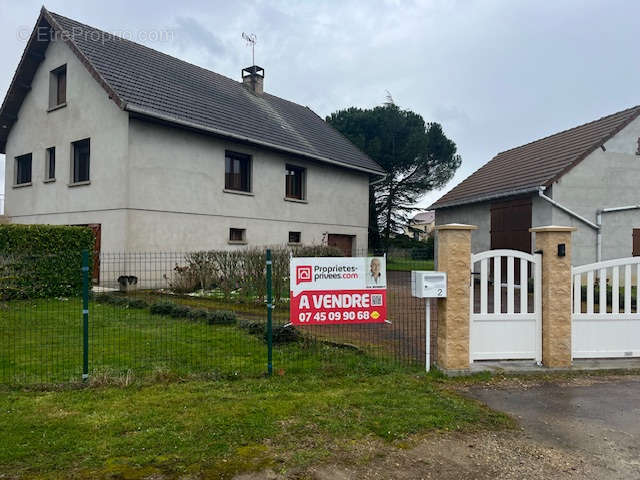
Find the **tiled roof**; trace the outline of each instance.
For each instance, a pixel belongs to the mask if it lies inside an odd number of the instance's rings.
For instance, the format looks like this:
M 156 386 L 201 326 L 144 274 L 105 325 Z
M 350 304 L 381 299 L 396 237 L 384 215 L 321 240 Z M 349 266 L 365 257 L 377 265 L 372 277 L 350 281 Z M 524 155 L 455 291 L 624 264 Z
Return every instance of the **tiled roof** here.
M 411 223 L 416 224 L 427 224 L 433 222 L 435 219 L 435 211 L 431 210 L 427 211 L 421 212 L 417 214 L 411 219 Z
M 636 106 L 582 125 L 498 154 L 491 160 L 439 199 L 429 208 L 439 208 L 458 205 L 534 191 L 543 186 L 548 186 L 626 126 L 640 114 L 640 106 Z
M 247 89 L 240 82 L 141 45 L 48 11 L 43 8 L 38 24 L 50 24 L 56 32 L 68 32 L 67 43 L 119 106 L 125 110 L 180 125 L 329 162 L 378 174 L 384 173 L 380 166 L 308 108 L 266 93 L 257 95 Z M 37 48 L 32 39 L 26 49 Z M 0 117 L 9 117 L 2 106 Z

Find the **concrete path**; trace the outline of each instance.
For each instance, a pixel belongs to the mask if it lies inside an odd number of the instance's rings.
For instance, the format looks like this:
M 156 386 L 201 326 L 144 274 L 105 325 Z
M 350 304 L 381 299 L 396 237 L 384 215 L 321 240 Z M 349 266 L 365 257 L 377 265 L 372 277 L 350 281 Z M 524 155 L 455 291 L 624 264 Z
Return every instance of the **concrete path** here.
M 516 387 L 476 387 L 469 390 L 470 395 L 482 401 L 492 408 L 512 415 L 520 422 L 525 434 L 541 444 L 577 453 L 591 459 L 601 472 L 597 478 L 610 479 L 640 479 L 640 376 L 590 380 L 583 385 L 555 383 L 546 383 L 528 388 Z

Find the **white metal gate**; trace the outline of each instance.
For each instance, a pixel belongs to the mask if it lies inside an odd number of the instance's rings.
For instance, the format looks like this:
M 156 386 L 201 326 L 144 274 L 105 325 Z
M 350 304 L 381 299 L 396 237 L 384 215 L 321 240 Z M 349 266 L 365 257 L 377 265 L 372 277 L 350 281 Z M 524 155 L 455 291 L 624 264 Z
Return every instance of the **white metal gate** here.
M 596 358 L 635 357 L 640 356 L 640 311 L 636 300 L 640 284 L 640 257 L 631 257 L 590 264 L 572 268 L 573 288 L 572 339 L 573 358 Z
M 500 360 L 531 359 L 541 363 L 542 357 L 542 344 L 541 255 L 537 254 L 533 255 L 514 250 L 490 250 L 480 253 L 471 255 L 472 276 L 470 302 L 470 361 L 479 360 Z M 503 268 L 507 274 L 503 280 Z

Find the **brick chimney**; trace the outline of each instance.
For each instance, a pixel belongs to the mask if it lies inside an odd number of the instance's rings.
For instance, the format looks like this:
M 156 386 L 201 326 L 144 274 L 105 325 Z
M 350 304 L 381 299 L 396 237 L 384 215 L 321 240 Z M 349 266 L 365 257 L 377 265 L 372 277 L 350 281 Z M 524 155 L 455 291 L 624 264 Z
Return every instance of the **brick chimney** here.
M 264 68 L 254 65 L 253 66 L 242 69 L 242 81 L 244 86 L 250 91 L 260 96 L 263 92 L 264 72 Z

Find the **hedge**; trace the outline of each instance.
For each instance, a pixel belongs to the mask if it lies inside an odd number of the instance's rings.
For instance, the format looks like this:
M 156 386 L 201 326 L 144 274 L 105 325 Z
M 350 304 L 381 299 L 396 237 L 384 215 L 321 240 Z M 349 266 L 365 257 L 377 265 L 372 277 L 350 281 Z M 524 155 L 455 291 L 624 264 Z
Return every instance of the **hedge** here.
M 227 300 L 232 298 L 231 292 L 238 292 L 244 299 L 253 298 L 257 304 L 263 303 L 266 297 L 266 247 L 252 247 L 240 250 L 216 250 L 192 252 L 186 255 L 183 266 L 176 264 L 170 282 L 170 289 L 177 293 L 187 293 L 202 289 L 218 288 Z M 272 281 L 274 301 L 278 303 L 289 294 L 289 264 L 291 256 L 300 257 L 314 257 L 343 256 L 343 252 L 335 247 L 319 245 L 293 247 L 271 246 L 272 255 L 273 273 Z
M 91 254 L 94 244 L 94 235 L 89 227 L 81 227 L 42 225 L 0 225 L 0 299 L 17 299 L 51 297 L 66 297 L 80 295 L 82 290 L 81 251 L 87 249 Z M 90 269 L 94 262 L 90 261 Z

